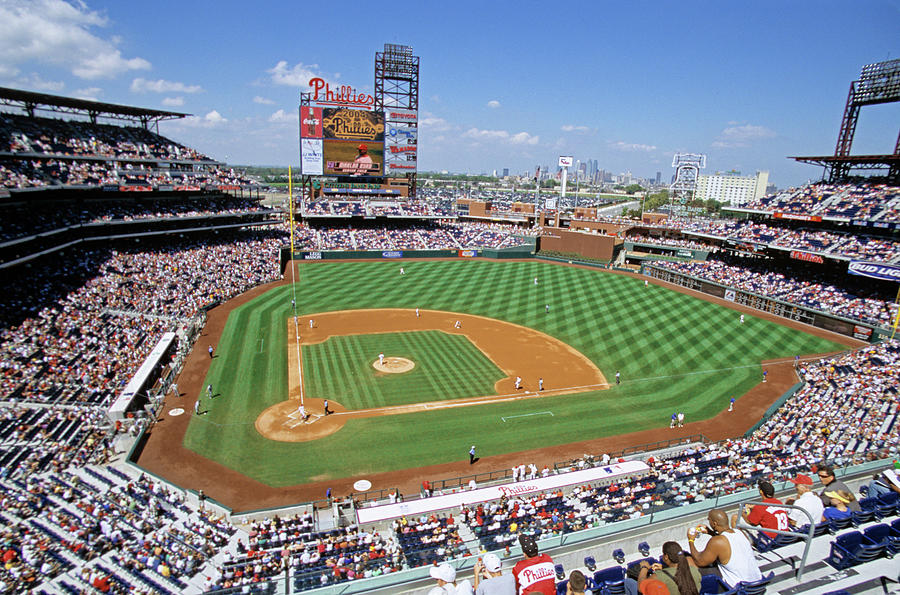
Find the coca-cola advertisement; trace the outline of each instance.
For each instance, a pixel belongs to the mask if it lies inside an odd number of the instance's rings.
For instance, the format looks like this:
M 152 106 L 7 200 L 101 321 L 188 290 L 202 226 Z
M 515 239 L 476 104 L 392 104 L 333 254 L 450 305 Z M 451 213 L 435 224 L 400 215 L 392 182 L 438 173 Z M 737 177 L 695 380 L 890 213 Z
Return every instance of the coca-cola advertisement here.
M 300 106 L 300 134 L 301 138 L 323 138 L 323 108 L 306 106 Z

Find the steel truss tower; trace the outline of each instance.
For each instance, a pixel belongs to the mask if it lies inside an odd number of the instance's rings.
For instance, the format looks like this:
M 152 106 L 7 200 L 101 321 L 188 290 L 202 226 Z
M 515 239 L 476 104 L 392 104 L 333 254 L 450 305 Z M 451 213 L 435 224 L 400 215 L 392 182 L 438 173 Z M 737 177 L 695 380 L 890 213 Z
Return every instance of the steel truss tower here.
M 376 52 L 375 59 L 375 68 L 374 95 L 375 99 L 374 110 L 381 111 L 391 108 L 418 111 L 419 95 L 419 57 L 413 55 L 412 47 L 403 45 L 385 44 L 383 52 Z M 405 174 L 409 187 L 409 197 L 415 197 L 417 180 L 415 171 Z M 417 130 L 417 120 L 414 125 Z
M 675 178 L 669 188 L 670 196 L 670 205 L 676 200 L 683 205 L 689 203 L 693 198 L 696 191 L 699 174 L 699 170 L 706 167 L 706 155 L 702 154 L 676 153 L 673 158 L 672 167 L 675 168 Z

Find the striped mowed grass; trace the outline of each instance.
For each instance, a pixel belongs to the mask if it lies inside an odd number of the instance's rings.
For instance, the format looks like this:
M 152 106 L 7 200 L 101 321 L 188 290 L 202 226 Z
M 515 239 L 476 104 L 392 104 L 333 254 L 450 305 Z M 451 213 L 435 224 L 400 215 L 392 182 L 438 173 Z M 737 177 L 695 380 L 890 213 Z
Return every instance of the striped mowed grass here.
M 301 347 L 304 372 L 304 393 L 307 397 L 337 400 L 348 409 L 362 409 L 494 394 L 494 383 L 505 377 L 504 373 L 464 336 L 432 330 L 401 333 L 381 333 L 330 337 L 325 342 Z M 414 362 L 415 366 L 411 371 L 401 374 L 375 374 L 372 363 L 382 351 L 388 357 L 404 357 Z
M 741 326 L 738 312 L 629 277 L 543 262 L 461 261 L 403 261 L 406 274 L 401 277 L 397 261 L 301 263 L 295 286 L 277 288 L 235 310 L 229 317 L 206 381 L 221 395 L 208 404 L 209 414 L 192 419 L 184 445 L 273 487 L 462 460 L 474 440 L 481 457 L 666 426 L 673 411 L 684 411 L 688 421 L 706 419 L 726 408 L 731 395 L 740 396 L 761 380 L 760 361 L 843 349 L 839 344 L 751 316 Z M 335 434 L 310 443 L 276 443 L 260 437 L 252 424 L 264 409 L 283 400 L 287 392 L 286 320 L 295 291 L 299 315 L 362 308 L 419 308 L 474 314 L 530 327 L 561 340 L 584 354 L 611 380 L 619 370 L 623 383 L 605 391 L 592 391 L 566 396 L 353 420 Z M 359 406 L 378 406 L 374 393 L 360 396 Z M 343 375 L 336 362 L 329 372 L 336 377 Z M 311 363 L 304 352 L 304 369 L 322 362 Z M 304 378 L 304 390 L 312 390 L 309 377 Z M 513 416 L 516 423 L 504 423 L 501 418 Z M 399 393 L 388 398 L 410 398 Z

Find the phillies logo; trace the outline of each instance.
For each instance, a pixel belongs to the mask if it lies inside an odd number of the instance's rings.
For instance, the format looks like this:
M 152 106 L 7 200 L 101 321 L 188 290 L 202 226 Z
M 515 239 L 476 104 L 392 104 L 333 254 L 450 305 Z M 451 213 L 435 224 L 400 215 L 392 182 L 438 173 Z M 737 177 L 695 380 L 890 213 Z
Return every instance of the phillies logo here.
M 313 101 L 323 103 L 339 104 L 366 107 L 373 106 L 375 101 L 373 96 L 365 93 L 359 93 L 352 87 L 348 85 L 342 85 L 335 90 L 332 90 L 329 84 L 319 77 L 313 77 L 308 84 L 313 90 Z

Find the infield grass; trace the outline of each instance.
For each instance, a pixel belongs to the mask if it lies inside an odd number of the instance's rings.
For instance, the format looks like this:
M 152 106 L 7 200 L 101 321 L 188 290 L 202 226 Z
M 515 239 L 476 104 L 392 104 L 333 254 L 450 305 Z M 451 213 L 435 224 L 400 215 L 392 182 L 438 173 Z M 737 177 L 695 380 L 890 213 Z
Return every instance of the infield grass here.
M 502 371 L 463 335 L 452 335 L 439 331 L 418 331 L 403 333 L 385 333 L 330 337 L 324 343 L 302 346 L 305 396 L 335 400 L 348 409 L 362 409 L 494 394 L 494 383 L 505 377 Z M 411 371 L 401 374 L 384 374 L 375 372 L 372 365 L 381 351 L 390 357 L 404 357 L 414 362 L 415 366 Z
M 727 408 L 729 397 L 742 395 L 761 380 L 761 360 L 844 350 L 842 345 L 748 315 L 743 326 L 734 310 L 625 276 L 543 262 L 459 261 L 346 262 L 334 261 L 301 264 L 299 283 L 271 291 L 235 310 L 229 317 L 207 379 L 222 396 L 213 399 L 207 415 L 193 418 L 185 438 L 185 446 L 270 485 L 283 486 L 461 460 L 474 442 L 481 457 L 660 427 L 665 429 L 673 411 L 684 411 L 687 421 L 706 419 Z M 313 442 L 290 444 L 263 439 L 252 426 L 258 414 L 287 395 L 286 324 L 294 289 L 300 315 L 359 308 L 421 308 L 481 315 L 533 328 L 571 345 L 595 363 L 609 380 L 620 370 L 622 383 L 607 390 L 548 398 L 352 420 L 338 433 Z M 547 411 L 554 413 L 518 418 L 506 424 L 500 418 Z M 344 374 L 337 363 L 321 371 L 338 377 Z M 367 406 L 379 406 L 373 394 L 359 401 Z M 407 274 L 399 276 L 401 263 Z

